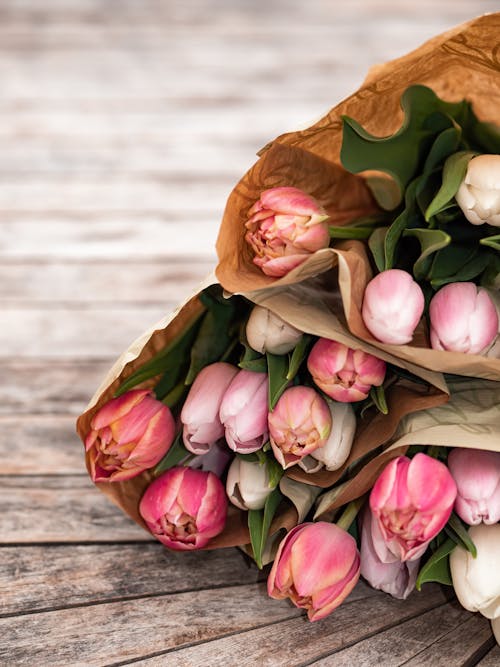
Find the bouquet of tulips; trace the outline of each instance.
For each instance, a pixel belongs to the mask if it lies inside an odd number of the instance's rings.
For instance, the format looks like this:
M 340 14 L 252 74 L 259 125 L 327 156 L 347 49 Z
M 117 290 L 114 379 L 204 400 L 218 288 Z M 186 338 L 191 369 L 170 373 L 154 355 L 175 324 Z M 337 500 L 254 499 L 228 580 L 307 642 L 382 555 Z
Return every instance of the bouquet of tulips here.
M 360 90 L 309 129 L 279 137 L 263 149 L 259 160 L 231 192 L 220 229 L 216 275 L 172 317 L 145 334 L 118 361 L 78 423 L 92 480 L 133 518 L 169 548 L 183 550 L 239 545 L 262 567 L 273 561 L 268 581 L 268 594 L 305 608 L 311 621 L 325 617 L 345 599 L 361 575 L 373 586 L 401 599 L 429 580 L 452 585 L 462 605 L 491 619 L 496 637 L 500 636 L 500 383 L 499 311 L 500 305 L 500 131 L 497 126 L 500 91 L 494 38 L 500 27 L 500 14 L 481 18 L 438 37 L 402 59 L 375 69 Z

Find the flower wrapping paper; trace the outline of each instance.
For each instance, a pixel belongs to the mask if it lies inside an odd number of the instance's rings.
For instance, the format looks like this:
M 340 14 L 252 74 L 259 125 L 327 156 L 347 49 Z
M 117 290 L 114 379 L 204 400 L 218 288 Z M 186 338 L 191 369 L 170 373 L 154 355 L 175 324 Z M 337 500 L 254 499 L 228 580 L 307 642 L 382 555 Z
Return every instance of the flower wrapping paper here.
M 345 241 L 313 254 L 308 260 L 278 281 L 267 277 L 253 264 L 250 249 L 244 238 L 248 211 L 264 189 L 284 185 L 296 186 L 311 193 L 330 214 L 330 224 L 343 225 L 358 217 L 375 213 L 380 208 L 380 182 L 387 183 L 386 177 L 373 172 L 359 176 L 348 173 L 339 165 L 343 114 L 353 117 L 374 135 L 385 136 L 397 131 L 403 119 L 399 101 L 404 90 L 414 82 L 428 86 L 446 101 L 470 100 L 480 120 L 499 123 L 500 93 L 500 13 L 478 18 L 436 37 L 403 58 L 372 68 L 362 87 L 309 128 L 280 136 L 261 150 L 259 160 L 238 183 L 228 198 L 217 242 L 219 261 L 216 271 L 200 289 L 218 281 L 228 293 L 242 294 L 252 302 L 265 306 L 302 331 L 332 339 L 368 351 L 426 380 L 427 386 L 401 380 L 387 392 L 388 416 L 371 410 L 359 421 L 352 450 L 347 462 L 338 470 L 308 474 L 295 468 L 286 472 L 286 477 L 324 489 L 332 487 L 349 468 L 348 480 L 321 496 L 315 518 L 328 518 L 332 511 L 369 490 L 387 461 L 405 452 L 410 444 L 446 445 L 500 450 L 500 359 L 433 350 L 426 346 L 428 333 L 421 328 L 410 346 L 383 345 L 369 334 L 361 319 L 361 299 L 372 272 L 363 242 Z M 95 412 L 111 398 L 122 382 L 156 354 L 200 315 L 204 308 L 196 293 L 174 312 L 136 340 L 117 360 L 77 423 L 77 430 L 83 441 Z M 139 500 L 153 476 L 147 471 L 129 481 L 112 484 L 97 483 L 98 488 L 140 525 L 147 529 L 138 511 Z M 244 512 L 231 507 L 225 530 L 211 541 L 206 549 L 248 544 L 249 534 Z M 270 532 L 291 529 L 300 519 L 298 510 L 291 505 L 275 517 Z M 470 376 L 453 386 L 447 386 L 442 373 Z M 363 457 L 376 452 L 365 465 Z M 141 385 L 152 387 L 154 379 Z

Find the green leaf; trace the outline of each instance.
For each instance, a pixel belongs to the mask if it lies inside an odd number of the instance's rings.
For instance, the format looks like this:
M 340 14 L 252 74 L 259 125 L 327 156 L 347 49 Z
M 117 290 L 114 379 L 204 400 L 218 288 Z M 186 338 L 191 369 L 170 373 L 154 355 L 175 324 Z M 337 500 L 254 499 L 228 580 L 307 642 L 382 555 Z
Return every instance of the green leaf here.
M 289 368 L 287 355 L 276 355 L 269 353 L 266 354 L 267 359 L 269 390 L 268 402 L 269 400 L 269 411 L 273 410 L 277 402 L 289 383 L 287 376 Z
M 269 488 L 272 489 L 276 488 L 280 481 L 284 473 L 282 466 L 277 462 L 273 455 L 269 455 L 265 463 L 269 479 Z
M 330 238 L 335 239 L 357 239 L 361 240 L 369 238 L 373 231 L 373 227 L 366 227 L 344 226 L 339 227 L 333 226 L 329 227 Z
M 445 527 L 446 534 L 457 544 L 461 546 L 471 553 L 474 559 L 477 557 L 477 550 L 465 526 L 455 512 L 452 513 Z
M 201 324 L 198 335 L 191 349 L 191 362 L 186 379 L 186 384 L 190 385 L 201 370 L 206 366 L 221 359 L 229 346 L 233 343 L 235 337 L 231 333 L 231 325 L 236 317 L 236 309 L 228 299 L 228 303 L 212 303 Z
M 238 365 L 241 369 L 250 370 L 256 372 L 267 372 L 267 361 L 265 356 L 262 356 L 256 359 L 245 361 L 244 360 L 240 361 Z
M 456 152 L 459 146 L 462 132 L 460 127 L 455 125 L 448 128 L 439 134 L 435 140 L 426 158 L 423 168 L 423 173 L 432 171 L 439 167 L 450 155 Z
M 385 269 L 392 269 L 395 261 L 396 247 L 403 232 L 406 228 L 417 226 L 421 219 L 416 204 L 416 193 L 418 185 L 418 179 L 414 179 L 405 191 L 405 208 L 397 217 L 388 229 L 384 241 Z
M 192 455 L 183 445 L 182 434 L 182 429 L 181 429 L 167 453 L 159 463 L 155 467 L 152 474 L 156 477 L 167 470 L 175 466 Z
M 403 237 L 415 237 L 419 241 L 421 248 L 421 253 L 419 257 L 416 261 L 413 267 L 414 276 L 418 280 L 422 279 L 426 277 L 425 264 L 427 259 L 430 255 L 447 246 L 451 242 L 451 237 L 444 231 L 437 229 L 420 229 L 406 229 L 403 233 Z
M 443 168 L 442 177 L 442 185 L 425 212 L 425 220 L 428 221 L 442 210 L 455 196 L 466 173 L 468 164 L 470 160 L 476 153 L 468 151 L 462 151 L 452 154 L 446 161 Z
M 416 587 L 420 592 L 422 584 L 429 582 L 437 582 L 446 585 L 452 585 L 452 581 L 449 566 L 449 555 L 456 546 L 455 542 L 448 538 L 431 556 L 420 570 L 416 582 Z
M 171 409 L 172 409 L 184 398 L 188 390 L 183 380 L 182 380 L 160 400 Z
M 376 266 L 379 272 L 383 271 L 385 267 L 385 238 L 389 227 L 381 227 L 374 230 L 368 241 L 369 248 L 372 253 Z
M 471 133 L 475 142 L 477 142 L 479 148 L 483 149 L 481 152 L 500 154 L 500 128 L 495 124 L 487 122 L 475 122 L 471 128 Z
M 248 524 L 253 552 L 257 566 L 262 570 L 262 555 L 269 531 L 272 520 L 283 497 L 277 486 L 268 496 L 263 510 L 248 510 Z
M 497 251 L 500 251 L 500 235 L 493 235 L 495 236 L 490 236 L 482 238 L 479 242 L 482 245 L 490 247 Z
M 436 272 L 443 270 L 439 263 L 439 253 L 437 254 L 429 277 L 431 278 L 431 285 L 434 289 L 438 289 L 442 286 L 451 282 L 464 282 L 472 280 L 478 277 L 486 268 L 489 264 L 491 259 L 490 251 L 482 251 L 478 247 L 469 249 L 469 254 L 467 260 L 463 262 L 461 266 L 457 267 L 454 273 L 449 273 L 443 277 L 435 276 L 434 264 L 438 263 L 436 267 Z M 460 257 L 457 246 L 452 244 L 449 249 Z
M 245 461 L 254 463 L 255 462 L 259 463 L 260 459 L 256 452 L 245 454 L 237 452 L 235 455 L 239 458 Z
M 378 387 L 373 387 L 370 391 L 370 397 L 377 408 L 382 414 L 386 415 L 389 413 L 383 385 L 376 386 Z
M 304 334 L 294 349 L 290 359 L 288 371 L 286 376 L 287 380 L 292 381 L 297 374 L 303 361 L 306 358 L 309 346 L 313 338 L 310 334 Z
M 430 88 L 420 85 L 414 85 L 406 89 L 401 98 L 401 104 L 404 114 L 404 120 L 400 129 L 390 137 L 376 137 L 368 133 L 353 119 L 344 116 L 343 137 L 341 152 L 341 161 L 344 167 L 354 173 L 370 169 L 384 171 L 392 176 L 403 191 L 417 173 L 424 157 L 429 151 L 436 136 L 445 130 L 455 125 L 452 119 L 460 120 L 467 115 L 468 106 L 466 102 L 454 104 L 441 101 Z
M 115 394 L 116 398 L 135 386 L 158 375 L 163 374 L 161 395 L 164 395 L 174 387 L 176 383 L 181 369 L 179 360 L 185 357 L 199 329 L 201 317 L 206 313 L 203 311 L 195 317 L 189 325 L 162 350 L 146 363 L 142 365 L 139 369 L 129 376 L 119 388 Z

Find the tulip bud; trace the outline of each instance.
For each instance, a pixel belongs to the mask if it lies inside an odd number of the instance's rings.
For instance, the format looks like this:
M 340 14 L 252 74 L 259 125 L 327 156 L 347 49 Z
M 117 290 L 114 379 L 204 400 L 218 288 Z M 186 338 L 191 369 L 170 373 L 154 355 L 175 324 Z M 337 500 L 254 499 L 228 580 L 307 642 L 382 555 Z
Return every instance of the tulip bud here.
M 255 253 L 254 262 L 265 274 L 275 277 L 281 277 L 300 264 L 312 253 L 320 249 L 328 247 L 330 239 L 326 213 L 313 198 L 295 187 L 276 187 L 262 192 L 260 198 L 248 212 L 249 218 L 246 224 L 247 232 L 245 238 Z
M 329 408 L 325 400 L 312 388 L 303 386 L 295 386 L 286 389 L 279 399 L 273 411 L 269 413 L 268 418 L 270 441 L 275 458 L 285 469 L 295 464 L 304 457 L 325 444 L 330 433 L 332 420 Z
M 300 524 L 290 531 L 280 544 L 268 580 L 267 588 L 269 596 L 276 599 L 289 598 L 296 607 L 307 609 L 309 621 L 320 620 L 333 611 L 350 593 L 359 579 L 360 559 L 354 538 L 337 525 L 325 522 Z
M 175 422 L 168 407 L 154 398 L 149 390 L 131 390 L 105 404 L 94 416 L 91 422 L 91 430 L 85 439 L 85 448 L 88 454 L 91 478 L 95 482 L 114 482 L 127 480 L 156 465 L 168 451 L 173 441 L 175 433 Z
M 377 524 L 368 506 L 363 513 L 362 521 L 360 557 L 361 561 L 360 573 L 373 588 L 383 591 L 398 599 L 406 599 L 415 586 L 420 564 L 420 559 L 403 562 L 396 558 L 393 553 L 388 550 Z
M 198 455 L 206 453 L 216 441 L 224 436 L 224 428 L 218 415 L 224 394 L 238 370 L 235 366 L 222 362 L 217 362 L 203 368 L 194 380 L 182 409 L 180 417 L 183 427 L 183 440 L 186 448 L 191 452 Z
M 451 513 L 456 496 L 456 485 L 447 467 L 437 460 L 423 453 L 418 453 L 412 459 L 402 456 L 393 459 L 384 469 L 375 483 L 370 495 L 370 507 L 378 523 L 382 537 L 388 549 L 401 561 L 414 560 L 420 558 L 425 551 L 429 543 L 441 530 L 447 522 Z
M 342 403 L 329 401 L 328 405 L 331 415 L 332 425 L 330 434 L 325 444 L 321 447 L 314 450 L 310 455 L 316 460 L 322 462 L 327 470 L 336 470 L 342 466 L 349 456 L 354 438 L 356 427 L 356 417 L 352 406 L 348 403 Z
M 494 226 L 500 226 L 500 155 L 484 154 L 473 158 L 469 161 L 467 171 L 455 197 L 458 204 L 468 221 L 475 225 L 487 223 Z
M 226 488 L 227 495 L 231 503 L 243 510 L 258 510 L 264 507 L 267 497 L 275 487 L 271 487 L 269 477 L 267 465 L 259 462 L 254 462 L 246 461 L 236 456 L 230 466 L 227 477 Z
M 308 369 L 311 374 L 316 385 L 334 400 L 342 402 L 355 402 L 367 398 L 372 386 L 378 386 L 382 384 L 385 376 L 386 366 L 384 361 L 361 350 L 354 350 L 338 342 L 324 338 L 320 338 L 310 351 L 307 362 Z
M 497 312 L 494 303 L 486 290 L 470 282 L 447 284 L 438 291 L 431 300 L 429 308 L 430 324 L 430 341 L 433 349 L 475 354 L 479 354 L 487 348 L 494 340 L 497 334 L 499 324 Z
M 255 306 L 251 313 L 246 326 L 246 335 L 248 343 L 252 349 L 263 354 L 267 352 L 279 355 L 285 354 L 294 349 L 303 336 L 302 332 L 287 323 L 277 315 L 265 307 Z
M 227 444 L 233 451 L 241 453 L 249 453 L 257 451 L 264 445 L 268 438 L 267 420 L 268 404 L 268 374 L 244 370 L 240 370 L 235 376 L 226 391 L 221 404 L 219 416 L 225 430 L 225 436 Z
M 489 619 L 500 618 L 500 523 L 490 525 L 480 524 L 469 528 L 469 535 L 477 549 L 477 557 L 473 558 L 470 552 L 459 546 L 455 547 L 450 556 L 450 567 L 454 589 L 459 601 L 464 608 L 473 612 L 479 611 Z
M 423 313 L 425 302 L 422 290 L 409 273 L 398 269 L 390 269 L 377 274 L 367 285 L 364 294 L 362 309 L 362 317 L 366 327 L 376 339 L 384 343 L 402 345 L 410 342 Z
M 174 467 L 159 476 L 147 489 L 140 502 L 139 509 L 140 513 L 154 537 L 168 547 L 175 550 L 189 550 L 202 548 L 215 536 L 223 530 L 225 524 L 227 509 L 227 502 L 223 484 L 214 473 L 185 467 Z
M 455 511 L 468 525 L 476 525 L 482 522 L 486 524 L 493 524 L 500 521 L 500 453 L 473 449 L 457 448 L 450 451 L 447 462 L 449 469 L 457 485 L 457 497 L 455 503 Z

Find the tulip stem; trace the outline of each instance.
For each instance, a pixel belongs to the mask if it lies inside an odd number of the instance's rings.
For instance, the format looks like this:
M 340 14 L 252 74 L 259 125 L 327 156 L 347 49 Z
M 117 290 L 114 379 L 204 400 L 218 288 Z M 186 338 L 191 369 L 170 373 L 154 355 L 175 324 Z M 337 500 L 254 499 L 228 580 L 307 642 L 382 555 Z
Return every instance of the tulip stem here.
M 365 496 L 361 496 L 359 499 L 354 500 L 349 503 L 340 517 L 336 522 L 336 525 L 343 529 L 347 531 L 350 527 L 364 503 L 365 501 Z

